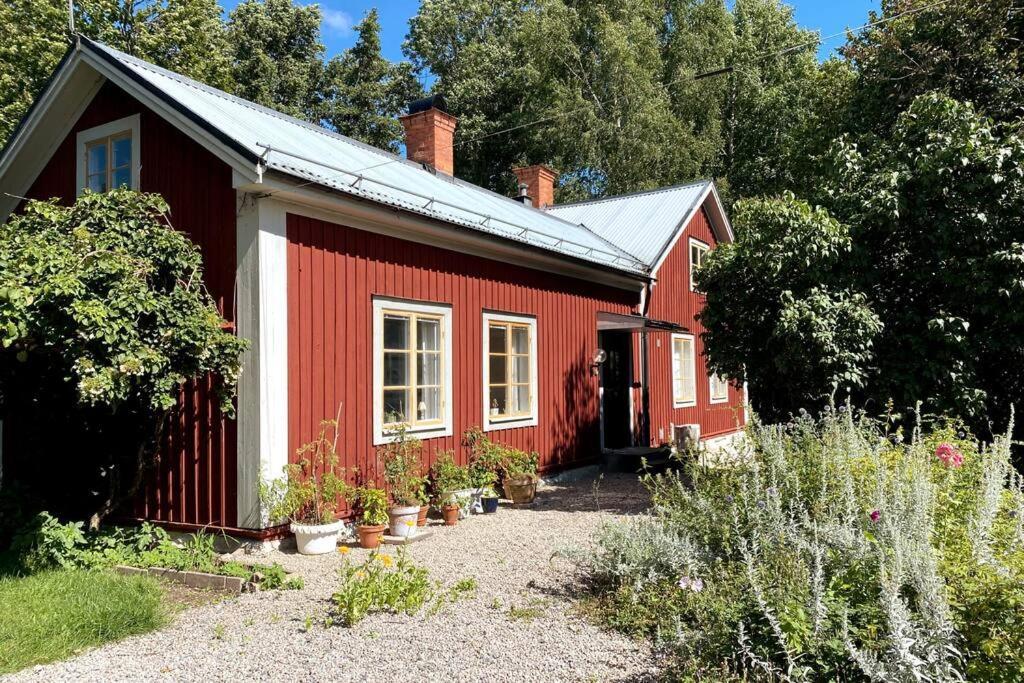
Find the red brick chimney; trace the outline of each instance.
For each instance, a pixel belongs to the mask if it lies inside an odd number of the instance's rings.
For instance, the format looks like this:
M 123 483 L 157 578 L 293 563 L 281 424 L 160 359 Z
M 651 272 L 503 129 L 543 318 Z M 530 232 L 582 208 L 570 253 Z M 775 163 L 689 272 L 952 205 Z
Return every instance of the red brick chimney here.
M 537 164 L 526 167 L 512 169 L 520 184 L 527 185 L 527 195 L 531 198 L 534 208 L 543 208 L 554 204 L 554 183 L 558 176 L 554 170 L 544 165 Z
M 406 156 L 411 160 L 429 165 L 448 175 L 454 175 L 454 134 L 456 127 L 456 118 L 447 112 L 443 96 L 433 96 L 414 101 L 408 105 L 409 113 L 399 118 L 405 130 L 406 144 Z

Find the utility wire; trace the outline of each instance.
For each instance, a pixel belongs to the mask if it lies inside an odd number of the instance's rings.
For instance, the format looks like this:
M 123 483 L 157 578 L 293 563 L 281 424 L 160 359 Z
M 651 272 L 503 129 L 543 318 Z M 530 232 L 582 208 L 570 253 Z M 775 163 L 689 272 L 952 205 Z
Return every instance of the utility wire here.
M 947 4 L 950 0 L 938 0 L 925 6 L 911 9 L 852 28 L 847 28 L 841 31 L 781 49 L 752 56 L 752 61 L 760 62 L 774 57 L 778 57 L 810 47 L 816 47 L 842 36 L 852 33 L 856 33 L 891 22 L 903 17 L 919 13 Z M 495 131 L 472 138 L 460 140 L 437 149 L 453 149 L 459 146 L 475 143 L 489 138 L 546 123 L 589 110 L 591 105 L 589 105 Z M 734 64 L 689 76 L 682 76 L 665 84 L 666 89 L 687 80 L 695 81 L 734 72 L 738 66 Z M 364 172 L 395 163 L 405 161 L 400 156 L 379 163 L 357 169 L 343 174 L 357 177 Z M 295 187 L 294 189 L 321 182 L 310 180 Z M 607 104 L 608 100 L 596 100 L 597 106 Z

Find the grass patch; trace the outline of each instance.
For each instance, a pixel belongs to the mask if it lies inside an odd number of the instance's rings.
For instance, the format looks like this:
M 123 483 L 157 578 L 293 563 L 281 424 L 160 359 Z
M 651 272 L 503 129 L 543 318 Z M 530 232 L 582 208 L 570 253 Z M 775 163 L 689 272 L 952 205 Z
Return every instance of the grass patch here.
M 67 657 L 82 649 L 153 630 L 164 624 L 167 616 L 162 606 L 162 593 L 158 582 L 147 576 L 124 576 L 102 571 L 47 571 L 25 577 L 0 577 L 0 613 L 6 616 L 0 620 L 0 675 Z

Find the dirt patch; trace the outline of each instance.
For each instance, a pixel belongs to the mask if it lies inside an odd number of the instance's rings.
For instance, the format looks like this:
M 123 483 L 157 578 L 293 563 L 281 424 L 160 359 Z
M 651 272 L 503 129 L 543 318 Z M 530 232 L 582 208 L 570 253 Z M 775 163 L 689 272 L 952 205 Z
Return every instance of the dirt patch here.
M 219 602 L 229 597 L 236 596 L 237 592 L 222 590 L 194 588 L 177 582 L 167 581 L 160 581 L 166 603 L 175 613 L 186 609 Z

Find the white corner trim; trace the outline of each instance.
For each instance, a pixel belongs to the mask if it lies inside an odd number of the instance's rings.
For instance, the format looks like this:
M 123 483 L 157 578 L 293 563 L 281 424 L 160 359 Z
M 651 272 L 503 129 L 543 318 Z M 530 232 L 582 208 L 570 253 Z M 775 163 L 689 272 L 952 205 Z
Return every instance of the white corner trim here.
M 281 477 L 288 460 L 288 324 L 286 211 L 284 205 L 269 198 L 257 199 L 253 195 L 239 192 L 237 196 L 237 229 L 236 322 L 237 336 L 250 340 L 250 347 L 243 356 L 243 369 L 239 382 L 237 421 L 237 503 L 238 525 L 243 528 L 265 528 L 269 521 L 259 499 L 260 481 Z
M 131 171 L 131 187 L 137 191 L 140 187 L 141 155 L 140 114 L 135 114 L 88 129 L 79 131 L 76 136 L 76 196 L 80 196 L 84 191 L 86 183 L 86 146 L 92 142 L 118 133 L 129 132 L 131 137 L 132 150 Z M 108 157 L 108 165 L 112 161 Z
M 696 349 L 695 338 L 693 334 L 683 333 L 672 333 L 670 343 L 670 370 L 671 374 L 669 386 L 670 388 L 670 398 L 674 408 L 683 408 L 696 406 Z M 675 344 L 676 340 L 687 340 L 690 342 L 691 354 L 689 361 L 691 366 L 690 384 L 694 398 L 689 401 L 677 401 L 675 395 Z M 680 363 L 686 362 L 687 359 L 683 358 Z
M 443 406 L 442 425 L 410 426 L 406 432 L 421 439 L 447 437 L 453 435 L 453 402 L 452 397 L 453 367 L 452 339 L 453 333 L 451 304 L 415 301 L 376 295 L 372 300 L 373 304 L 372 346 L 373 350 L 373 446 L 391 443 L 395 439 L 384 430 L 383 399 L 383 314 L 385 310 L 425 313 L 440 316 L 442 321 L 442 400 Z
M 538 426 L 538 403 L 539 385 L 538 381 L 537 326 L 536 317 L 527 315 L 484 311 L 482 329 L 482 417 L 483 431 L 489 431 Z M 490 370 L 489 323 L 493 321 L 525 324 L 530 327 L 530 379 L 531 387 L 530 396 L 531 400 L 529 414 L 505 418 L 491 418 L 489 400 Z

